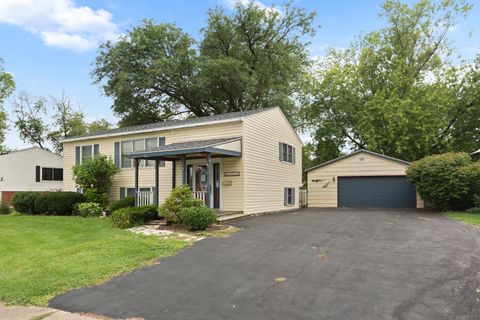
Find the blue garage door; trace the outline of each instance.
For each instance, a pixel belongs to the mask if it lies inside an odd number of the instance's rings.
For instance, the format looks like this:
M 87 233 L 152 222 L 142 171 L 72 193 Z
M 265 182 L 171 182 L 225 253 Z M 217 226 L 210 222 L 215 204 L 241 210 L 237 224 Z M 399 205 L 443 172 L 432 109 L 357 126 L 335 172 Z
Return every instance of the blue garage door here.
M 338 207 L 373 207 L 396 208 L 416 208 L 416 192 L 414 186 L 408 182 L 404 176 L 392 176 L 388 177 L 338 177 Z

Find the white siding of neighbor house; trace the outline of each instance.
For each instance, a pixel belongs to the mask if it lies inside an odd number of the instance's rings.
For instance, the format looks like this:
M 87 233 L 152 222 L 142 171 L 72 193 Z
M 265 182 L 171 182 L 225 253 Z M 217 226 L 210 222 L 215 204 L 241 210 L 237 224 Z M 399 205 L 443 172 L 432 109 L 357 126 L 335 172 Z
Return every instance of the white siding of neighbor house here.
M 127 140 L 157 137 L 165 137 L 165 143 L 170 144 L 180 142 L 221 138 L 237 137 L 241 137 L 243 132 L 243 125 L 240 120 L 222 123 L 192 127 L 162 130 L 136 134 L 126 134 L 121 136 L 103 137 L 93 138 L 88 140 L 64 142 L 64 173 L 65 189 L 73 191 L 76 189 L 73 179 L 71 169 L 75 164 L 75 147 L 85 145 L 99 144 L 100 153 L 108 156 L 113 159 L 114 155 L 114 143 Z M 228 186 L 222 186 L 221 201 L 223 210 L 230 210 L 243 211 L 243 195 L 240 190 L 243 190 L 243 180 L 236 177 L 231 177 L 232 184 Z M 134 168 L 121 168 L 120 173 L 115 176 L 110 197 L 111 201 L 119 200 L 120 187 L 134 187 L 134 176 L 135 172 Z M 161 167 L 159 171 L 160 179 L 159 199 L 160 203 L 169 195 L 172 185 L 172 162 L 167 161 L 165 167 Z M 139 187 L 154 187 L 155 183 L 155 172 L 154 167 L 139 167 Z M 240 171 L 243 178 L 243 158 L 225 158 L 218 161 L 221 161 L 222 179 L 228 179 L 223 177 L 223 171 Z M 177 161 L 176 168 L 177 170 L 176 181 L 177 186 L 182 183 L 181 168 L 181 161 Z M 186 164 L 202 162 L 202 160 L 189 160 Z
M 266 111 L 244 118 L 244 128 L 243 151 L 245 166 L 245 184 L 244 188 L 245 200 L 245 213 L 252 213 L 287 210 L 299 207 L 299 189 L 302 183 L 302 143 L 297 135 L 279 108 L 274 108 Z M 279 159 L 279 142 L 290 144 L 296 149 L 295 164 L 283 162 Z M 295 187 L 295 206 L 284 206 L 284 187 Z
M 61 156 L 57 154 L 35 147 L 25 149 L 11 152 L 6 154 L 0 155 L 0 191 L 44 191 L 59 190 L 63 188 L 63 182 L 59 181 L 44 181 L 36 182 L 36 166 L 55 168 L 63 168 L 63 161 Z
M 308 193 L 308 197 L 309 207 L 337 207 L 337 185 L 339 176 L 405 176 L 408 165 L 364 152 L 361 152 L 351 156 L 312 170 L 307 173 Z M 417 192 L 417 208 L 423 208 L 424 204 Z M 312 180 L 318 180 L 318 182 L 312 182 Z

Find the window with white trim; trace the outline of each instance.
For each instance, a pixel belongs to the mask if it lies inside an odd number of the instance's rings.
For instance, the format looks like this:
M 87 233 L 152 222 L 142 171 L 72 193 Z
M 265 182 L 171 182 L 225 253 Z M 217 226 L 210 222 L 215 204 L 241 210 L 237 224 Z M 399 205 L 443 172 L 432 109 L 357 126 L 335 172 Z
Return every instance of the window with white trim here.
M 130 152 L 148 150 L 159 147 L 159 138 L 154 138 L 137 139 L 133 140 L 121 141 L 120 146 L 120 155 L 121 168 L 129 168 L 133 167 L 133 160 L 125 155 Z M 141 160 L 139 166 L 142 167 L 155 167 L 155 160 Z M 159 166 L 165 166 L 162 164 Z
M 285 206 L 291 206 L 295 205 L 295 188 L 287 187 L 285 188 L 284 189 L 284 202 Z
M 91 144 L 93 145 L 88 145 L 76 146 L 76 164 L 80 164 L 93 159 L 99 156 L 100 154 L 99 148 L 99 144 Z
M 280 161 L 294 164 L 295 162 L 295 149 L 293 146 L 286 143 L 280 143 L 279 146 L 280 150 L 279 151 L 280 157 Z

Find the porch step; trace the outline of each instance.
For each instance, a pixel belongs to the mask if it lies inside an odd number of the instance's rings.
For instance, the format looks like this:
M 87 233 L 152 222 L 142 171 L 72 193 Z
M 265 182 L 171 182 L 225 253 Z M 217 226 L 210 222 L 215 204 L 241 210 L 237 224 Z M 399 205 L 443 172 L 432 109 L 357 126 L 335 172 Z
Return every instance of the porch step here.
M 165 225 L 166 225 L 166 221 L 164 220 L 151 220 L 146 223 L 148 225 L 156 226 Z
M 234 220 L 248 217 L 253 216 L 253 214 L 240 212 L 234 212 L 234 213 L 222 215 L 217 217 L 217 223 L 220 223 Z

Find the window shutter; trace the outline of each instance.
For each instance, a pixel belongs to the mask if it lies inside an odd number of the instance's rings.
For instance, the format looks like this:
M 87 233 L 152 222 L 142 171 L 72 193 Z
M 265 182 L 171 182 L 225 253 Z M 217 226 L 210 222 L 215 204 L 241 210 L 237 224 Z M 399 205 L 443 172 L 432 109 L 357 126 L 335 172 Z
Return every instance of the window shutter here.
M 119 168 L 120 166 L 120 142 L 115 142 L 114 145 L 114 162 L 115 166 Z
M 288 199 L 287 201 L 288 197 L 288 188 L 284 188 L 284 206 L 287 206 L 288 202 L 287 204 Z
M 283 143 L 280 142 L 279 145 L 279 160 L 282 161 L 283 147 Z
M 292 205 L 295 205 L 295 188 L 292 188 Z
M 295 159 L 295 149 L 296 148 L 292 147 L 292 162 L 294 165 L 296 160 Z
M 94 144 L 93 149 L 94 149 L 94 153 L 93 157 L 95 158 L 99 156 L 100 154 L 99 148 L 99 144 Z
M 75 161 L 76 165 L 78 165 L 80 164 L 80 146 L 76 146 L 75 151 L 76 163 Z
M 40 176 L 40 166 L 36 166 L 36 182 L 40 182 L 41 181 Z
M 165 146 L 166 139 L 164 138 L 166 137 L 159 137 L 158 140 L 158 144 L 159 148 L 161 146 Z M 163 160 L 159 162 L 159 167 L 165 167 L 165 160 L 164 162 Z
M 125 198 L 125 188 L 121 187 L 120 188 L 120 199 Z

